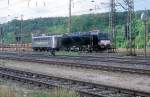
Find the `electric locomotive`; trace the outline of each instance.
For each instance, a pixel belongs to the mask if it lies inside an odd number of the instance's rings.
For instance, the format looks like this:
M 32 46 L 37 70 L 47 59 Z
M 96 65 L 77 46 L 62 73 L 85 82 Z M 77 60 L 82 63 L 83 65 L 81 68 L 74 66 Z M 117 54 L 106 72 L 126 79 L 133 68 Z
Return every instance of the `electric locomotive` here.
M 111 49 L 111 41 L 110 41 L 108 33 L 96 32 L 88 32 L 84 33 L 80 33 L 72 34 L 62 37 L 62 44 L 63 48 L 66 48 L 68 50 L 72 50 L 73 47 L 73 50 L 81 50 L 81 51 L 85 50 L 88 51 L 86 50 L 91 51 L 99 51 L 104 50 Z
M 59 50 L 61 46 L 61 39 L 62 35 L 47 35 L 44 34 L 40 35 L 32 35 L 32 49 L 35 51 L 48 51 Z

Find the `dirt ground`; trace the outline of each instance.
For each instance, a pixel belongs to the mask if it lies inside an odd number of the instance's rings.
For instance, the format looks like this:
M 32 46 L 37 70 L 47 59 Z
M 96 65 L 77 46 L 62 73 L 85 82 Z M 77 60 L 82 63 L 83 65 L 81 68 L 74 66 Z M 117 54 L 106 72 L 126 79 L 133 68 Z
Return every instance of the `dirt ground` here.
M 66 78 L 79 80 L 82 81 L 92 82 L 95 83 L 100 84 L 113 86 L 120 87 L 128 89 L 138 90 L 143 91 L 150 92 L 150 76 L 143 75 L 131 74 L 127 73 L 111 72 L 104 71 L 98 70 L 93 70 L 77 68 L 74 68 L 62 66 L 56 66 L 48 64 L 33 63 L 29 62 L 12 61 L 10 60 L 0 60 L 0 64 L 1 62 L 2 66 L 6 66 L 12 68 L 30 71 L 47 74 L 47 75 L 51 75 L 53 76 Z

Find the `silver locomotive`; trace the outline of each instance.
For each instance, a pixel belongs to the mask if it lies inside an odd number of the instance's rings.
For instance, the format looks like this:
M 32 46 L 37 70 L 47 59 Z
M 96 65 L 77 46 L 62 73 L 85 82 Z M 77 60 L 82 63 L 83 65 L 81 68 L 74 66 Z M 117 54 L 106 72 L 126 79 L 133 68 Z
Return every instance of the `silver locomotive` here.
M 59 49 L 61 45 L 61 41 L 62 35 L 47 35 L 43 34 L 41 35 L 32 35 L 32 49 L 35 51 L 48 51 L 59 50 Z

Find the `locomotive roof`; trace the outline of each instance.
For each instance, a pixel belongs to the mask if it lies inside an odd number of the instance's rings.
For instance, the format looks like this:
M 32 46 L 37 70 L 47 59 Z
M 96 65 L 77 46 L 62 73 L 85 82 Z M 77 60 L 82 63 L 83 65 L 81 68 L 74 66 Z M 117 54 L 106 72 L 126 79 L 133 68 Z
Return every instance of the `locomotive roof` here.
M 66 34 L 62 36 L 75 36 L 88 35 L 96 35 L 105 33 L 107 32 L 75 32 L 77 33 Z
M 32 38 L 43 38 L 56 37 L 69 36 L 75 36 L 88 35 L 92 35 L 105 34 L 103 33 L 109 34 L 105 32 L 77 32 L 75 33 L 68 34 L 60 35 L 47 35 L 43 34 L 39 35 L 33 35 L 32 33 Z
M 36 36 L 32 35 L 32 38 L 44 38 L 57 37 L 62 37 L 62 35 L 34 35 Z

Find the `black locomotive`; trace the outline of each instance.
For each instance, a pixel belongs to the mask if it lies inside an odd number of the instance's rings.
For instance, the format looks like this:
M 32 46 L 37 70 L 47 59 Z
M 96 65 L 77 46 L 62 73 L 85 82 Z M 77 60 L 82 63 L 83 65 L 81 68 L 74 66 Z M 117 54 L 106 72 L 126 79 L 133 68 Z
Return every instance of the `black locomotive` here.
M 63 38 L 62 36 L 62 47 L 66 49 L 67 50 L 72 50 L 76 51 L 74 50 L 87 51 L 98 51 L 111 49 L 111 41 L 110 41 L 108 33 L 91 32 L 90 32 L 86 33 L 76 34 L 69 35 L 65 35 Z

